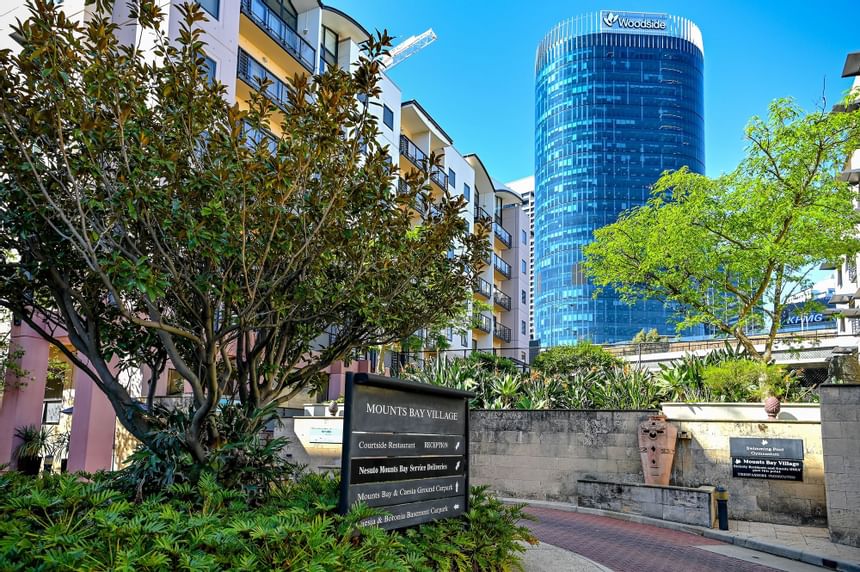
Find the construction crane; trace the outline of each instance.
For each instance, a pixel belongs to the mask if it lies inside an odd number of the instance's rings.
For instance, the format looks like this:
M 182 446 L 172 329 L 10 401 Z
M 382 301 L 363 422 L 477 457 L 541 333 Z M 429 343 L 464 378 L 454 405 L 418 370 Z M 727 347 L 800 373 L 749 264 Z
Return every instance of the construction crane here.
M 389 55 L 383 58 L 382 63 L 388 71 L 395 66 L 424 48 L 437 39 L 437 37 L 431 28 L 419 35 L 415 36 L 411 36 L 400 43 L 389 51 Z

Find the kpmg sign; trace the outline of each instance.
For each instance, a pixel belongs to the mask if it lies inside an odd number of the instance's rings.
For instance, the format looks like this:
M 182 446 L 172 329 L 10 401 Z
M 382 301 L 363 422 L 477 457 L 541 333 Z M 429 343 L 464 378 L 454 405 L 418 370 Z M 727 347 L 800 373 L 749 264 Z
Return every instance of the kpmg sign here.
M 339 510 L 344 513 L 358 501 L 381 510 L 386 514 L 366 520 L 362 524 L 394 529 L 464 514 L 467 510 L 468 496 L 468 399 L 474 395 L 466 392 L 368 374 L 354 374 L 347 377 L 344 423 L 344 443 L 341 468 L 341 489 Z
M 606 32 L 640 33 L 657 34 L 665 32 L 667 28 L 667 22 L 668 16 L 665 14 L 660 14 L 637 12 L 620 12 L 605 10 L 600 12 L 601 22 L 601 31 Z

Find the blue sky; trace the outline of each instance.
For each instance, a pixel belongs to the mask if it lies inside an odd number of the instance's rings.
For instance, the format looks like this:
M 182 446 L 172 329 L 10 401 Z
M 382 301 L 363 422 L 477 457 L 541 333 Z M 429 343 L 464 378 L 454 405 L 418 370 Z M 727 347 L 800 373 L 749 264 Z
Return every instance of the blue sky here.
M 706 162 L 709 176 L 732 169 L 744 152 L 743 128 L 751 116 L 765 114 L 768 102 L 777 97 L 792 96 L 808 109 L 816 106 L 825 92 L 829 108 L 850 86 L 850 80 L 840 78 L 845 56 L 849 51 L 860 51 L 860 39 L 855 30 L 856 0 L 796 1 L 727 0 L 671 1 L 549 1 L 515 2 L 508 0 L 328 0 L 331 5 L 348 13 L 370 30 L 386 28 L 401 39 L 433 27 L 438 40 L 391 71 L 391 77 L 403 91 L 404 99 L 417 98 L 452 137 L 460 153 L 477 152 L 494 177 L 507 182 L 533 173 L 533 142 L 534 60 L 536 46 L 545 33 L 558 21 L 577 14 L 602 9 L 665 12 L 691 18 L 702 30 L 705 48 Z

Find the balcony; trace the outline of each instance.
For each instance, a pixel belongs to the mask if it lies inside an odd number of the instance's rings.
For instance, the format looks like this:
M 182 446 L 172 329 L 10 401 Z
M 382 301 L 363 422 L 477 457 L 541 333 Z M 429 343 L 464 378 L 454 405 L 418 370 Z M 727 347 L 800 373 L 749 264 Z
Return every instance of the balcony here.
M 473 291 L 478 294 L 488 299 L 491 297 L 491 287 L 490 283 L 482 278 L 478 278 L 479 282 L 473 287 Z
M 314 71 L 314 63 L 316 59 L 316 53 L 313 47 L 305 40 L 261 0 L 241 0 L 241 13 L 251 20 L 273 40 L 289 53 L 306 69 L 312 74 Z
M 270 100 L 283 111 L 290 107 L 289 95 L 291 90 L 290 86 L 282 81 L 274 74 L 257 61 L 246 52 L 240 48 L 238 52 L 238 56 L 237 77 L 243 81 L 253 89 L 260 89 L 261 85 L 260 81 L 267 80 L 271 82 L 264 92 L 266 96 Z
M 405 135 L 401 134 L 400 139 L 400 153 L 404 156 L 419 169 L 423 170 L 427 162 L 427 155 L 420 149 Z M 443 190 L 446 190 L 448 185 L 448 176 L 439 166 L 431 166 L 430 179 Z
M 493 253 L 493 265 L 494 269 L 504 276 L 506 279 L 510 279 L 512 275 L 511 265 L 506 262 L 497 255 Z
M 441 212 L 433 202 L 427 200 L 426 193 L 419 193 L 415 197 L 412 207 L 415 211 L 424 216 L 428 214 L 437 217 L 441 217 Z M 406 194 L 410 192 L 409 186 L 401 177 L 398 181 L 398 194 Z
M 497 322 L 493 326 L 493 335 L 498 338 L 507 343 L 510 343 L 511 339 L 511 329 Z
M 493 297 L 494 303 L 498 305 L 506 310 L 511 310 L 512 305 L 512 301 L 511 297 L 497 289 L 493 293 Z
M 483 314 L 474 314 L 474 328 L 483 331 L 490 334 L 493 330 L 492 320 L 487 316 Z
M 254 149 L 261 145 L 265 145 L 271 154 L 275 154 L 277 150 L 278 140 L 274 135 L 267 131 L 257 129 L 251 126 L 247 121 L 243 121 L 242 129 L 246 144 L 249 148 Z
M 494 221 L 493 226 L 494 235 L 508 248 L 511 248 L 512 244 L 512 237 L 510 233 L 498 222 Z

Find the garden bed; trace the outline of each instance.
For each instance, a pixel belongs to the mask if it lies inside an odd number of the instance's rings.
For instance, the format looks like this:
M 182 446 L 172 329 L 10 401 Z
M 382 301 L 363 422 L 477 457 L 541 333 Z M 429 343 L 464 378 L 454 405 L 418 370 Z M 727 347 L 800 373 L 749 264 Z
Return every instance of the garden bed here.
M 469 514 L 461 518 L 444 520 L 394 533 L 357 524 L 375 510 L 360 507 L 344 517 L 335 513 L 339 482 L 331 477 L 312 474 L 301 477 L 298 482 L 281 484 L 256 507 L 245 493 L 222 488 L 205 476 L 195 485 L 172 485 L 167 493 L 155 495 L 138 504 L 111 486 L 108 475 L 95 476 L 89 483 L 69 475 L 56 475 L 35 479 L 11 472 L 0 476 L 0 570 L 269 570 L 384 571 L 413 570 L 508 570 L 514 565 L 523 549 L 520 541 L 533 542 L 533 536 L 518 521 L 524 517 L 520 507 L 503 505 L 480 488 L 473 489 Z

